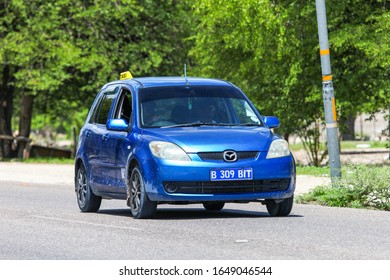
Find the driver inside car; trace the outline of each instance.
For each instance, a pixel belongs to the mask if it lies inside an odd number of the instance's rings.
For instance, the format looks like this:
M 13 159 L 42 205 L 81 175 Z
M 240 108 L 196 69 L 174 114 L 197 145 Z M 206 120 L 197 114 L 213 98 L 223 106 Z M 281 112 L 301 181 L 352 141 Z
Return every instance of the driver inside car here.
M 147 126 L 153 125 L 154 123 L 158 122 L 161 118 L 157 111 L 155 102 L 153 101 L 150 101 L 142 103 L 142 108 L 143 112 L 142 117 L 143 115 L 143 124 Z

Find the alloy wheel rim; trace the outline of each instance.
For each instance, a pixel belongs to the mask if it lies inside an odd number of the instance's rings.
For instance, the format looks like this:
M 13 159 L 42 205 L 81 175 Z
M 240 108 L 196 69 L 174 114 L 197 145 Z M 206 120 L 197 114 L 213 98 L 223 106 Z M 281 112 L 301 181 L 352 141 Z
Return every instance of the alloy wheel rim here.
M 81 206 L 84 206 L 86 201 L 87 187 L 86 177 L 84 172 L 81 169 L 78 174 L 77 183 L 78 188 L 77 189 L 78 201 Z
M 141 195 L 140 189 L 141 191 L 141 185 L 142 183 L 140 175 L 136 170 L 134 174 L 133 174 L 131 190 L 131 203 L 132 209 L 137 213 L 140 207 Z

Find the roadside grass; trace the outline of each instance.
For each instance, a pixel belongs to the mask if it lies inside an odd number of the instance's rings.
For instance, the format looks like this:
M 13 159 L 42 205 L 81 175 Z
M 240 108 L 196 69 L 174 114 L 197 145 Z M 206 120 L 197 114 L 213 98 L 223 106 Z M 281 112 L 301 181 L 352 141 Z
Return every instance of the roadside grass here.
M 39 157 L 37 158 L 31 158 L 26 160 L 14 159 L 9 160 L 3 159 L 0 161 L 7 162 L 5 161 L 14 162 L 33 163 L 39 163 L 58 164 L 74 164 L 74 159 L 72 158 L 49 158 Z
M 319 186 L 315 187 L 308 193 L 300 195 L 296 198 L 296 203 L 309 204 L 318 204 L 326 206 L 360 208 L 383 210 L 390 211 L 390 165 L 384 165 L 379 166 L 371 165 L 347 165 L 342 168 L 342 178 L 334 183 L 334 187 L 332 184 Z
M 296 168 L 297 175 L 307 175 L 319 177 L 329 177 L 330 175 L 330 170 L 329 166 L 323 166 L 319 167 L 306 165 L 297 165 Z
M 354 149 L 363 149 L 356 146 L 360 145 L 369 145 L 369 148 L 378 149 L 382 149 L 389 148 L 386 146 L 390 143 L 389 142 L 383 141 L 341 141 L 340 143 L 340 147 L 341 151 L 345 150 Z M 304 149 L 304 148 L 302 143 L 290 143 L 289 146 L 292 151 L 299 151 Z M 326 144 L 321 142 L 320 147 L 322 151 L 326 149 Z
M 356 145 L 365 145 L 363 144 L 369 145 L 369 148 L 374 148 L 383 149 L 388 147 L 386 145 L 390 142 L 382 141 L 341 141 L 340 147 L 341 145 L 341 150 L 346 149 L 360 149 L 356 147 L 358 146 Z

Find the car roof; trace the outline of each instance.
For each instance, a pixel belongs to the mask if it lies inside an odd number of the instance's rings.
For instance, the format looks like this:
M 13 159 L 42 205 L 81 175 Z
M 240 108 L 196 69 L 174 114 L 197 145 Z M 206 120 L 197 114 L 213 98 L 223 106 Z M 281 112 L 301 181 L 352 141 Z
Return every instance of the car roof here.
M 116 83 L 125 83 L 132 84 L 137 83 L 139 87 L 144 88 L 154 87 L 171 86 L 228 86 L 232 86 L 232 84 L 226 81 L 217 79 L 202 78 L 190 77 L 185 78 L 183 77 L 139 77 L 131 79 L 116 81 L 109 84 Z

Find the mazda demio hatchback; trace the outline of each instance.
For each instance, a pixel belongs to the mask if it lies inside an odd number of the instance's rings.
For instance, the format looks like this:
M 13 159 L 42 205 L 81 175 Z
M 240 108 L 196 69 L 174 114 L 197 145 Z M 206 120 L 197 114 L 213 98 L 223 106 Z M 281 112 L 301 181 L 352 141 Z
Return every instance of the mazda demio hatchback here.
M 295 185 L 295 163 L 286 141 L 272 131 L 279 126 L 278 118 L 261 116 L 251 102 L 239 88 L 229 82 L 213 79 L 176 77 L 164 77 L 132 78 L 130 72 L 120 74 L 123 79 L 106 84 L 99 92 L 91 108 L 85 123 L 81 130 L 75 162 L 75 188 L 78 205 L 82 212 L 97 212 L 103 199 L 122 199 L 126 201 L 134 218 L 152 218 L 159 204 L 186 204 L 197 203 L 202 204 L 207 211 L 220 211 L 226 203 L 262 202 L 271 216 L 288 216 L 292 208 Z

